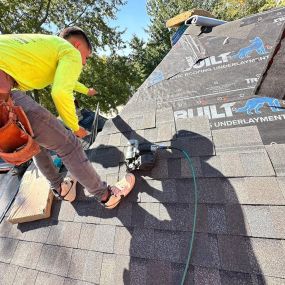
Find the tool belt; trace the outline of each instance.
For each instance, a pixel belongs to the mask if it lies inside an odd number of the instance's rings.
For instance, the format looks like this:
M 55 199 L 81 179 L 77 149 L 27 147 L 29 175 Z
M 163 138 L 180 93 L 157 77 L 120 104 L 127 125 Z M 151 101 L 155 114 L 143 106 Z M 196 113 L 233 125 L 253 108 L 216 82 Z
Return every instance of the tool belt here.
M 7 162 L 15 165 L 19 165 L 29 160 L 34 156 L 40 152 L 40 148 L 38 144 L 32 138 L 34 134 L 29 121 L 21 106 L 15 106 L 10 98 L 6 101 L 2 96 L 2 99 L 0 95 L 0 156 L 3 160 Z

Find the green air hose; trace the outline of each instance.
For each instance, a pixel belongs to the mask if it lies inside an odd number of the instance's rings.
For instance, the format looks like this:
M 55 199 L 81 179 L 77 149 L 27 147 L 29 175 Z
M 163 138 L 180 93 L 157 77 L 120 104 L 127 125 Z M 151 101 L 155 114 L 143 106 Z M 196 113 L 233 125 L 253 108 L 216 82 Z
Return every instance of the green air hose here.
M 189 166 L 192 172 L 194 188 L 194 207 L 193 224 L 192 233 L 190 241 L 188 255 L 186 264 L 184 270 L 182 279 L 180 284 L 183 285 L 184 285 L 186 278 L 189 266 L 192 253 L 193 245 L 194 241 L 196 224 L 197 218 L 197 214 L 198 194 L 198 189 L 197 185 L 195 172 L 192 160 L 191 160 L 189 155 L 188 154 L 185 150 L 174 147 L 169 147 L 162 147 L 165 149 L 172 149 L 177 150 L 183 153 L 189 164 Z

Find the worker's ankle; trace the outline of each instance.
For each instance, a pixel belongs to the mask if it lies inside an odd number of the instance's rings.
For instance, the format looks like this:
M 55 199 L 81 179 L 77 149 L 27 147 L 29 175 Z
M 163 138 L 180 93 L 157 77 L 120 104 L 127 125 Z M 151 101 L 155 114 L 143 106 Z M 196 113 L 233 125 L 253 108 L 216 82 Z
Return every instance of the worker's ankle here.
M 101 202 L 104 203 L 108 201 L 110 196 L 110 194 L 111 194 L 109 189 L 108 188 L 106 192 L 101 198 Z

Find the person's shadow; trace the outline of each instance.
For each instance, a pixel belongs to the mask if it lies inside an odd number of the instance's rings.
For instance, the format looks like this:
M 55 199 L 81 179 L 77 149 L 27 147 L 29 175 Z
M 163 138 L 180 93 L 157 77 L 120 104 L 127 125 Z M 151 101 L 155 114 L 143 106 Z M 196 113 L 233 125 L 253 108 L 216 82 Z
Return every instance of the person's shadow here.
M 186 262 L 193 225 L 194 205 L 194 191 L 192 175 L 186 160 L 181 153 L 175 151 L 171 153 L 164 151 L 159 151 L 155 166 L 151 171 L 134 171 L 136 178 L 136 186 L 130 195 L 114 210 L 102 210 L 98 216 L 102 219 L 119 219 L 123 227 L 117 227 L 114 249 L 115 254 L 122 256 L 130 256 L 128 269 L 124 269 L 118 265 L 116 276 L 122 276 L 115 283 L 132 284 L 180 284 Z M 194 284 L 194 279 L 200 284 L 251 284 L 251 273 L 262 274 L 253 252 L 248 236 L 246 223 L 241 206 L 236 195 L 235 190 L 227 179 L 207 162 L 213 152 L 213 144 L 208 138 L 193 132 L 181 130 L 170 140 L 170 146 L 184 148 L 192 157 L 197 178 L 199 195 L 195 239 L 190 265 L 185 284 Z M 123 163 L 123 153 L 121 149 L 101 144 L 96 155 L 89 155 L 90 160 L 97 165 L 101 165 L 104 169 L 119 167 L 119 178 L 125 174 L 126 168 Z M 121 117 L 117 116 L 113 121 L 118 130 L 124 135 L 127 140 L 136 138 L 141 143 L 147 144 L 151 143 L 129 127 Z M 78 203 L 76 207 L 78 215 L 87 215 Z M 201 148 L 205 153 L 201 153 Z

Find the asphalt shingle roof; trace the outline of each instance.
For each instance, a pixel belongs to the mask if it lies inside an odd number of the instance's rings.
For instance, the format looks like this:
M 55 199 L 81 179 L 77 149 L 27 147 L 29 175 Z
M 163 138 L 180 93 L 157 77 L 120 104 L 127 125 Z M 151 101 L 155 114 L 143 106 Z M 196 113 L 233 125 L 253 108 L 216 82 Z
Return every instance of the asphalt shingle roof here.
M 256 112 L 251 115 L 236 113 L 223 104 L 233 103 L 242 107 L 251 97 L 253 85 L 247 89 L 240 86 L 247 83 L 246 78 L 254 78 L 264 67 L 266 60 L 257 55 L 248 55 L 253 61 L 250 68 L 245 62 L 241 68 L 237 59 L 232 71 L 225 72 L 219 64 L 218 73 L 205 71 L 190 78 L 185 70 L 186 64 L 182 60 L 187 55 L 190 39 L 205 48 L 196 54 L 198 58 L 205 54 L 217 56 L 226 50 L 221 46 L 227 36 L 230 42 L 227 52 L 234 46 L 236 51 L 249 44 L 249 40 L 257 36 L 263 37 L 267 47 L 274 44 L 280 27 L 274 23 L 285 14 L 285 9 L 282 9 L 226 24 L 198 37 L 192 34 L 198 29 L 190 27 L 180 42 L 183 48 L 176 57 L 175 49 L 179 49 L 179 41 L 165 60 L 169 59 L 174 53 L 175 62 L 160 65 L 132 98 L 118 117 L 108 121 L 88 153 L 89 158 L 100 175 L 110 183 L 117 181 L 125 174 L 124 153 L 128 140 L 136 138 L 142 143 L 162 142 L 166 145 L 183 148 L 191 154 L 198 179 L 199 196 L 198 203 L 198 218 L 192 257 L 186 284 L 259 284 L 285 284 L 285 211 L 284 120 L 265 120 L 265 124 L 259 124 L 257 118 L 273 116 L 271 106 L 263 105 L 262 114 Z M 135 189 L 126 200 L 113 210 L 106 210 L 96 203 L 84 188 L 78 189 L 78 200 L 73 203 L 54 201 L 52 217 L 47 220 L 11 226 L 5 219 L 0 225 L 0 284 L 136 284 L 179 284 L 184 270 L 193 223 L 194 198 L 193 178 L 185 158 L 177 151 L 159 153 L 155 167 L 150 172 L 137 172 Z M 168 80 L 156 81 L 155 74 L 175 66 L 176 75 Z M 196 96 L 210 90 L 224 91 L 196 101 Z M 215 127 L 216 122 L 231 121 L 231 127 Z M 209 116 L 191 117 L 192 112 L 202 112 Z M 254 123 L 244 124 L 239 121 L 255 117 Z M 165 76 L 173 76 L 173 72 L 165 72 Z M 243 89 L 242 97 L 235 89 Z M 219 40 L 221 45 L 209 45 Z

